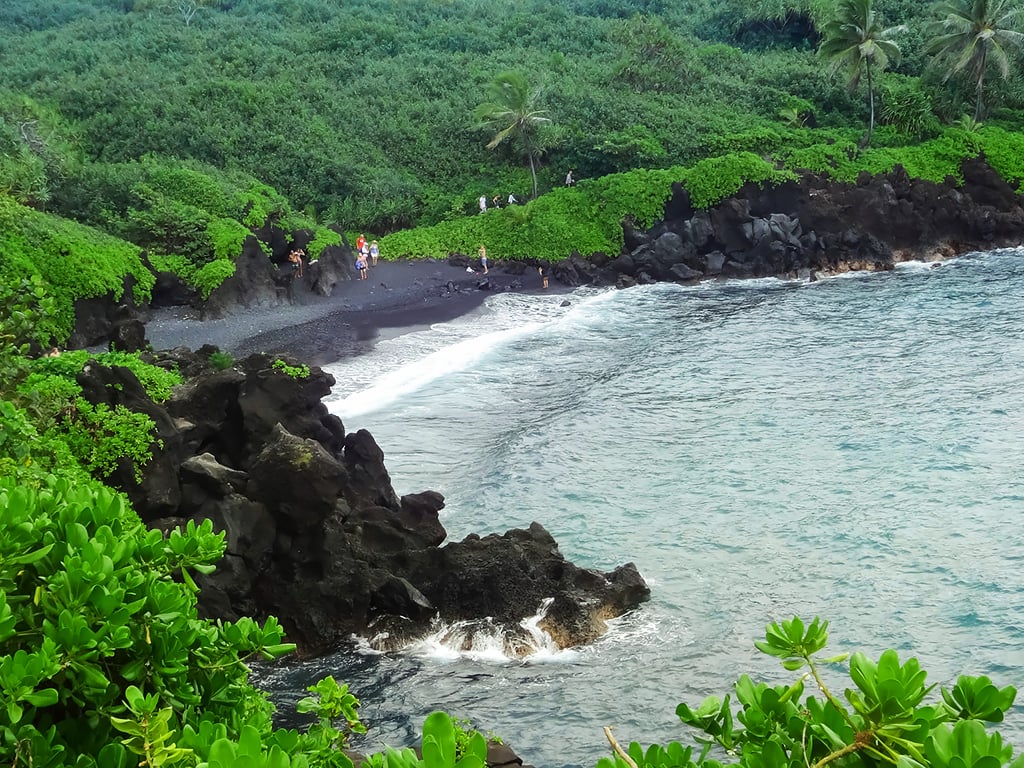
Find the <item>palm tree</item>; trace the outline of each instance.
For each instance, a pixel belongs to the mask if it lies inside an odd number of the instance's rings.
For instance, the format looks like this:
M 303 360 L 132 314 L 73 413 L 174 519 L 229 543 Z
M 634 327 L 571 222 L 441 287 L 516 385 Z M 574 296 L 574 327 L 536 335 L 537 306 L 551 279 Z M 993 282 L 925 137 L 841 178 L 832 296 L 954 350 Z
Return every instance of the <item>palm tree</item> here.
M 533 196 L 537 197 L 537 183 L 535 161 L 537 151 L 536 134 L 540 125 L 550 122 L 545 110 L 537 110 L 538 93 L 531 92 L 524 76 L 517 72 L 504 72 L 495 77 L 489 88 L 490 100 L 479 105 L 474 112 L 480 126 L 498 131 L 486 146 L 493 150 L 507 139 L 513 142 L 518 142 L 528 158 L 533 182 Z
M 841 0 L 834 19 L 826 24 L 823 31 L 824 37 L 818 51 L 819 55 L 831 60 L 834 68 L 847 70 L 849 88 L 853 90 L 859 84 L 862 74 L 866 75 L 870 112 L 868 132 L 864 142 L 865 146 L 870 143 L 875 121 L 875 109 L 873 67 L 882 72 L 891 61 L 898 63 L 901 56 L 899 48 L 891 39 L 898 33 L 906 31 L 906 25 L 883 28 L 872 7 L 872 0 Z
M 1012 47 L 1024 47 L 1024 33 L 1013 29 L 1024 11 L 1016 0 L 948 0 L 939 4 L 936 9 L 942 18 L 931 25 L 930 30 L 935 36 L 928 43 L 926 51 L 936 55 L 937 60 L 951 63 L 943 80 L 955 73 L 967 69 L 975 83 L 976 98 L 975 121 L 981 121 L 983 114 L 983 91 L 985 74 L 989 61 L 993 61 L 1004 79 L 1008 77 L 1010 68 L 1008 50 Z

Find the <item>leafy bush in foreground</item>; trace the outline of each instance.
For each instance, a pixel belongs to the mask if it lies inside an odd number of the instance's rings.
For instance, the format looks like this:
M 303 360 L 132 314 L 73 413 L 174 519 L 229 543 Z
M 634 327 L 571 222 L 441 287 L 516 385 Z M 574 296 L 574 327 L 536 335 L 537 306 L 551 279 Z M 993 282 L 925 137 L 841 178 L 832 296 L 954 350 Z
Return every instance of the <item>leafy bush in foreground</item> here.
M 209 572 L 223 553 L 223 539 L 208 522 L 167 535 L 146 528 L 120 495 L 103 486 L 75 484 L 49 476 L 37 491 L 0 477 L 0 760 L 6 764 L 57 765 L 127 765 L 115 719 L 133 721 L 141 703 L 171 714 L 159 716 L 171 731 L 208 722 L 223 724 L 230 734 L 239 734 L 245 725 L 269 732 L 270 707 L 263 696 L 248 684 L 245 659 L 256 654 L 272 658 L 293 648 L 281 643 L 281 629 L 272 619 L 262 627 L 247 618 L 233 624 L 202 621 L 196 615 L 196 587 L 189 572 Z M 131 685 L 141 693 L 135 702 L 124 700 Z
M 311 696 L 299 702 L 299 709 L 318 718 L 305 734 L 271 727 L 269 702 L 248 681 L 248 659 L 271 659 L 292 651 L 274 618 L 261 626 L 248 618 L 231 623 L 198 619 L 196 612 L 196 585 L 190 573 L 211 571 L 223 552 L 223 535 L 214 533 L 210 521 L 165 534 L 145 527 L 121 495 L 95 483 L 73 483 L 48 475 L 37 490 L 9 477 L 0 477 L 0 764 L 18 766 L 126 768 L 130 765 L 283 768 L 353 768 L 344 751 L 351 733 L 365 731 L 357 715 L 358 700 L 330 677 L 310 687 Z M 424 756 L 421 761 L 411 750 L 391 751 L 370 759 L 378 768 L 482 768 L 486 748 L 479 733 L 463 739 L 462 753 L 456 761 L 457 729 L 447 715 L 435 712 L 424 725 Z
M 740 710 L 733 714 L 730 695 L 706 698 L 696 709 L 681 703 L 676 711 L 682 722 L 702 732 L 700 749 L 674 742 L 645 749 L 633 742 L 626 752 L 606 730 L 615 754 L 598 762 L 598 768 L 715 768 L 725 765 L 772 768 L 822 768 L 826 765 L 859 766 L 895 765 L 901 768 L 998 768 L 1008 763 L 1013 768 L 1024 766 L 1024 755 L 1011 762 L 1013 748 L 1003 743 L 999 732 L 989 733 L 982 722 L 1000 723 L 1017 695 L 1014 687 L 997 688 L 988 677 L 961 676 L 952 689 L 941 688 L 941 699 L 927 704 L 925 698 L 936 686 L 926 684 L 926 674 L 915 657 L 901 663 L 895 650 L 885 650 L 876 662 L 859 652 L 822 658 L 818 654 L 826 647 L 828 623 L 815 619 L 806 625 L 798 618 L 768 625 L 765 640 L 754 644 L 765 654 L 778 658 L 787 671 L 805 671 L 790 686 L 756 683 L 743 674 L 733 688 Z M 852 684 L 838 697 L 822 677 L 823 666 L 847 663 Z M 809 681 L 818 692 L 800 700 Z

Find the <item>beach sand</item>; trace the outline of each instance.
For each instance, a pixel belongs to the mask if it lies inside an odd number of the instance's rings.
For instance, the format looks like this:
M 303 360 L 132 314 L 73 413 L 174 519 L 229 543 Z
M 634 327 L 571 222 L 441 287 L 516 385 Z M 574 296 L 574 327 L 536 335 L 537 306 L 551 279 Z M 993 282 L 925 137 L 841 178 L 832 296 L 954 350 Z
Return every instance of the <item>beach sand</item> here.
M 340 282 L 329 298 L 313 294 L 304 281 L 296 281 L 292 303 L 271 307 L 240 307 L 227 317 L 204 321 L 193 308 L 177 307 L 154 310 L 146 325 L 147 337 L 154 350 L 184 346 L 194 350 L 209 343 L 239 358 L 257 352 L 288 355 L 310 365 L 322 365 L 371 350 L 377 340 L 453 319 L 478 308 L 494 291 L 541 291 L 541 285 L 534 269 L 520 275 L 493 268 L 486 276 L 440 261 L 380 262 L 369 270 L 369 279 Z

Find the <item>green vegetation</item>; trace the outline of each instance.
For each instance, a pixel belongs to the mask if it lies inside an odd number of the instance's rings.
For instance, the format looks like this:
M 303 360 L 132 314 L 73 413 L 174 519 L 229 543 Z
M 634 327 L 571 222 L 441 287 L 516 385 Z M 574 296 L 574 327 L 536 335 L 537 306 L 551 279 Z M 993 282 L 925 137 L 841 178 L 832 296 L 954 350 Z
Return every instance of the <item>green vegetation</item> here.
M 939 19 L 931 27 L 934 36 L 928 44 L 928 50 L 949 67 L 945 77 L 966 70 L 974 84 L 976 96 L 974 120 L 981 121 L 983 117 L 983 96 L 985 76 L 990 64 L 994 65 L 1001 76 L 1006 80 L 1010 71 L 1010 56 L 1024 48 L 1024 33 L 1014 28 L 1024 9 L 1008 0 L 953 0 L 939 4 L 937 8 Z
M 197 618 L 195 574 L 213 569 L 225 546 L 208 522 L 165 534 L 145 528 L 124 498 L 101 483 L 117 469 L 140 473 L 154 449 L 154 424 L 147 415 L 86 401 L 76 378 L 87 365 L 127 367 L 156 401 L 168 398 L 179 377 L 129 354 L 41 356 L 73 331 L 75 301 L 100 296 L 147 301 L 159 270 L 174 272 L 206 298 L 234 271 L 242 246 L 269 249 L 267 225 L 310 232 L 309 257 L 341 242 L 340 231 L 377 233 L 386 258 L 473 254 L 483 242 L 495 258 L 559 260 L 573 251 L 619 253 L 624 219 L 645 227 L 657 221 L 675 183 L 684 184 L 696 208 L 710 207 L 747 184 L 778 183 L 806 169 L 845 181 L 903 166 L 911 176 L 938 181 L 959 176 L 962 159 L 982 154 L 1011 185 L 1024 181 L 1024 79 L 1006 75 L 1021 71 L 1021 10 L 1004 0 L 948 1 L 938 11 L 908 0 L 697 0 L 684 4 L 647 0 L 524 0 L 513 5 L 472 1 L 358 0 L 331 4 L 313 0 L 6 0 L 0 7 L 0 419 L 0 764 L 16 766 L 352 767 L 339 748 L 363 730 L 355 696 L 331 678 L 318 682 L 298 707 L 315 720 L 304 733 L 272 728 L 270 704 L 249 682 L 247 662 L 290 652 L 276 621 L 210 622 Z M 1010 762 L 1010 750 L 980 722 L 1000 722 L 1016 691 L 966 676 L 932 704 L 920 664 L 887 651 L 875 662 L 861 654 L 821 659 L 827 625 L 794 621 L 770 626 L 762 649 L 802 675 L 789 686 L 737 681 L 735 696 L 677 710 L 683 722 L 704 731 L 706 746 L 632 746 L 599 766 L 829 765 L 998 766 Z M 388 749 L 369 758 L 371 768 L 483 768 L 484 738 L 437 712 L 425 721 L 423 754 Z M 840 698 L 824 683 L 824 668 L 847 663 L 852 684 Z M 479 195 L 524 198 L 530 203 L 474 216 Z M 847 83 L 838 82 L 816 57 L 816 51 L 847 68 Z M 273 369 L 303 379 L 309 368 L 276 359 Z M 571 167 L 581 182 L 571 189 L 559 184 Z M 906 25 L 897 50 L 890 38 Z
M 869 109 L 869 122 L 864 144 L 869 146 L 875 123 L 875 93 L 873 64 L 879 73 L 885 70 L 890 62 L 898 64 L 901 57 L 900 50 L 892 38 L 907 29 L 905 25 L 888 28 L 882 26 L 873 9 L 873 0 L 842 0 L 838 6 L 836 16 L 824 26 L 824 38 L 818 52 L 831 61 L 836 68 L 844 68 L 847 72 L 848 87 L 852 90 L 859 84 L 862 73 L 866 75 Z
M 225 370 L 232 367 L 234 364 L 234 359 L 231 354 L 219 351 L 215 351 L 210 354 L 209 359 L 209 363 L 214 370 Z
M 506 72 L 497 76 L 490 85 L 489 92 L 490 100 L 477 106 L 475 113 L 481 127 L 493 129 L 497 132 L 486 146 L 493 150 L 507 140 L 514 145 L 527 156 L 531 173 L 533 198 L 537 196 L 536 157 L 542 146 L 538 139 L 541 126 L 551 122 L 544 109 L 537 109 L 537 94 L 531 91 L 524 76 L 516 72 Z
M 725 765 L 818 768 L 828 765 L 861 766 L 893 765 L 902 768 L 930 768 L 1024 766 L 1024 755 L 1011 761 L 1013 751 L 996 732 L 990 733 L 983 723 L 1000 723 L 1016 697 L 1015 687 L 997 688 L 988 677 L 961 676 L 951 689 L 942 688 L 939 701 L 925 702 L 936 685 L 926 685 L 927 674 L 915 657 L 901 663 L 895 650 L 885 650 L 876 662 L 859 652 L 820 657 L 828 641 L 828 623 L 816 618 L 808 624 L 795 618 L 768 626 L 765 640 L 754 643 L 761 652 L 779 659 L 786 671 L 803 673 L 790 685 L 771 685 L 742 675 L 733 687 L 738 710 L 734 711 L 730 696 L 706 698 L 696 709 L 681 703 L 676 712 L 683 723 L 700 731 L 699 748 L 677 742 L 645 748 L 634 742 L 624 751 L 606 730 L 616 753 L 598 762 L 598 768 L 713 768 Z M 825 668 L 841 666 L 848 672 L 852 687 L 846 687 L 841 698 L 824 678 Z M 805 685 L 814 691 L 805 697 Z
M 284 360 L 280 359 L 275 359 L 272 364 L 272 369 L 292 378 L 299 379 L 304 379 L 310 377 L 310 370 L 308 366 L 303 364 L 295 365 L 291 365 Z
M 688 166 L 708 156 L 720 135 L 781 127 L 780 113 L 795 104 L 818 125 L 833 128 L 869 125 L 870 99 L 849 93 L 814 57 L 837 8 L 828 0 L 777 0 L 674 3 L 627 0 L 617 3 L 527 0 L 512 7 L 462 0 L 427 5 L 410 0 L 358 0 L 328 7 L 314 0 L 240 0 L 202 4 L 187 26 L 173 2 L 76 0 L 41 7 L 31 0 L 9 0 L 0 11 L 0 56 L 7 92 L 0 95 L 0 185 L 18 200 L 124 235 L 155 236 L 166 213 L 190 222 L 227 218 L 255 227 L 285 206 L 313 220 L 381 234 L 418 224 L 435 224 L 453 211 L 469 213 L 480 194 L 525 197 L 532 184 L 528 160 L 533 155 L 540 192 L 556 187 L 570 167 L 583 179 L 644 167 Z M 930 5 L 902 0 L 874 0 L 873 14 L 909 29 L 899 42 L 904 57 L 886 74 L 872 62 L 872 80 L 882 98 L 895 78 L 913 78 L 929 96 L 929 112 L 946 125 L 959 118 L 977 83 L 944 78 L 951 66 L 934 66 L 927 45 L 944 19 Z M 492 83 L 511 71 L 530 85 L 525 94 L 544 98 L 526 111 L 552 120 L 531 152 L 506 141 L 488 151 L 473 113 Z M 1024 113 L 1024 84 L 1012 78 L 985 83 L 991 122 L 1017 131 Z M 1016 46 L 996 35 L 1011 71 L 1019 71 Z M 1019 29 L 1020 19 L 1005 13 L 992 15 L 1009 34 Z M 201 242 L 206 227 L 195 226 L 184 240 Z M 186 248 L 167 246 L 160 253 L 188 255 Z M 1000 64 L 994 47 L 985 65 Z M 104 87 L 114 72 L 119 88 Z M 247 193 L 252 207 L 237 209 Z
M 25 207 L 8 197 L 0 196 L 0 282 L 11 285 L 24 277 L 40 275 L 53 292 L 55 300 L 52 334 L 62 341 L 70 334 L 74 323 L 73 303 L 76 299 L 102 296 L 110 293 L 119 298 L 123 295 L 123 278 L 129 274 L 135 279 L 134 298 L 140 301 L 147 299 L 155 278 L 143 265 L 137 247 L 89 227 Z
M 985 129 L 1016 135 L 1024 124 L 1024 79 L 1004 76 L 1021 70 L 1021 9 L 1007 0 L 955 0 L 936 9 L 904 0 L 780 0 L 672 3 L 643 0 L 525 0 L 512 8 L 470 0 L 425 5 L 414 0 L 361 0 L 326 6 L 316 0 L 191 0 L 187 2 L 76 0 L 41 6 L 32 0 L 8 0 L 0 11 L 0 64 L 6 76 L 0 95 L 0 281 L 40 273 L 56 301 L 56 341 L 66 340 L 77 299 L 122 293 L 128 275 L 136 298 L 147 298 L 155 270 L 172 271 L 206 298 L 234 272 L 234 261 L 249 236 L 267 237 L 266 224 L 314 233 L 306 252 L 314 260 L 346 230 L 388 235 L 387 257 L 472 252 L 484 241 L 497 257 L 565 258 L 572 250 L 616 252 L 624 216 L 641 223 L 656 217 L 670 187 L 657 175 L 712 164 L 712 175 L 685 178 L 697 206 L 713 204 L 745 181 L 774 181 L 772 174 L 739 172 L 752 153 L 779 171 L 824 170 L 841 179 L 908 160 L 908 171 L 956 177 L 958 158 L 919 147 L 925 141 L 977 152 L 977 143 L 954 135 L 979 126 L 987 102 Z M 480 195 L 526 198 L 537 200 L 484 223 L 470 222 Z M 575 197 L 557 194 L 569 168 L 592 186 Z M 817 51 L 846 71 L 848 87 L 820 62 Z M 642 194 L 631 188 L 644 173 L 657 180 Z M 999 152 L 999 170 L 1015 165 L 1010 152 Z M 858 151 L 872 142 L 884 155 Z M 961 122 L 973 101 L 974 123 Z

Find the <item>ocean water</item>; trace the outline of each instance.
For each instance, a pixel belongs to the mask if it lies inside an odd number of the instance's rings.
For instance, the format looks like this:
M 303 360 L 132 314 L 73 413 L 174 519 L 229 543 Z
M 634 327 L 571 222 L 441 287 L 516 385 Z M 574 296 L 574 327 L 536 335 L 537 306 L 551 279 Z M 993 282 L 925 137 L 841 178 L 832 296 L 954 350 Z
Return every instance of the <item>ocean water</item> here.
M 492 645 L 468 654 L 453 651 L 437 637 L 400 653 L 347 652 L 260 673 L 284 712 L 316 678 L 328 673 L 352 685 L 371 730 L 364 748 L 414 743 L 424 716 L 438 707 L 505 738 L 527 761 L 539 766 L 592 766 L 607 749 L 600 727 L 612 726 L 620 742 L 685 740 L 689 734 L 674 714 L 676 705 L 726 693 L 743 672 L 774 683 L 793 678 L 752 646 L 767 623 L 797 615 L 831 620 L 831 649 L 877 654 L 889 647 L 920 660 L 933 683 L 952 684 L 958 674 L 989 674 L 999 686 L 1024 684 L 1024 255 L 1024 249 L 972 254 L 939 265 L 907 263 L 890 273 L 856 274 L 810 283 L 764 280 L 541 295 L 497 294 L 473 315 L 380 343 L 371 354 L 329 366 L 339 382 L 328 403 L 350 429 L 367 428 L 381 445 L 398 493 L 435 489 L 447 496 L 442 518 L 452 540 L 542 522 L 569 560 L 605 571 L 632 560 L 651 585 L 652 599 L 591 646 L 560 652 L 545 647 L 529 660 L 508 660 Z M 1024 712 L 1016 707 L 1000 730 L 1024 749 Z M 825 676 L 841 691 L 848 679 L 839 667 Z

